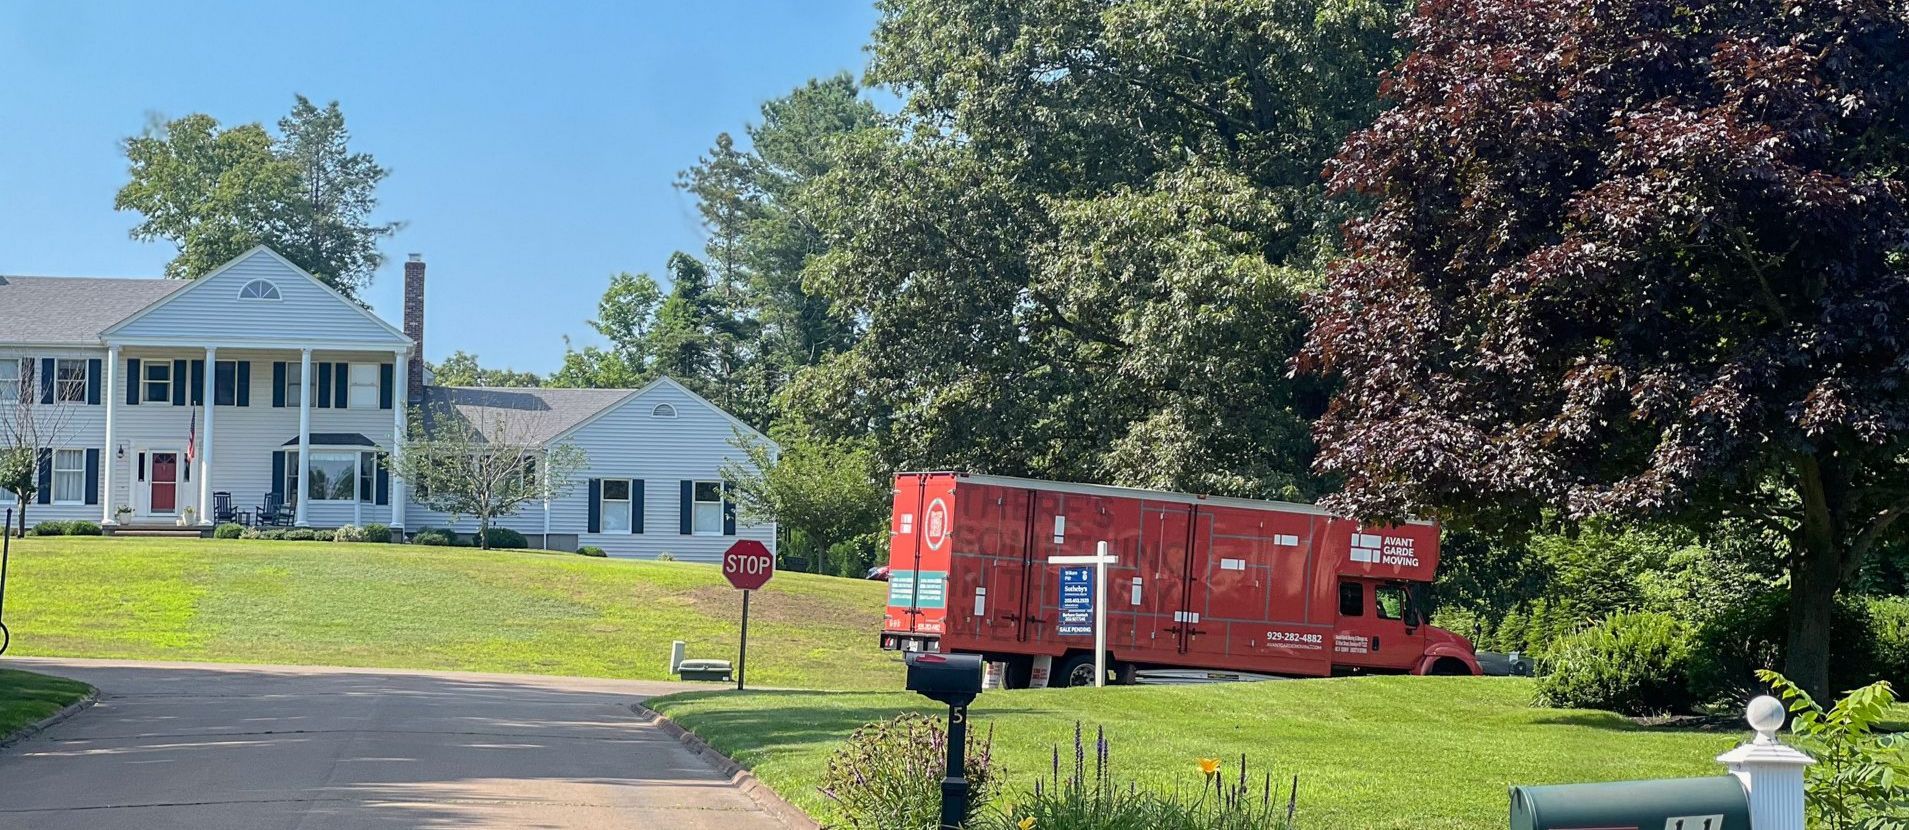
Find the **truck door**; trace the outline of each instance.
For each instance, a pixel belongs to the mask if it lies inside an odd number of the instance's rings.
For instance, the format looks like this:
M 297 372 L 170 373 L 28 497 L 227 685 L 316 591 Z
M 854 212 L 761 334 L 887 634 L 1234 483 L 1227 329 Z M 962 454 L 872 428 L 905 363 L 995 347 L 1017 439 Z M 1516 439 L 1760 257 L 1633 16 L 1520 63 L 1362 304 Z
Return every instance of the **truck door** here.
M 1424 626 L 1405 582 L 1357 577 L 1341 577 L 1338 583 L 1339 615 L 1333 646 L 1335 665 L 1404 671 L 1415 666 L 1423 654 L 1425 646 Z
M 1138 540 L 1137 575 L 1140 585 L 1129 585 L 1126 605 L 1135 614 L 1134 639 L 1139 648 L 1169 653 L 1184 652 L 1186 630 L 1184 604 L 1187 600 L 1187 545 L 1192 524 L 1190 510 L 1182 505 L 1158 502 L 1144 502 L 1140 507 L 1142 528 Z

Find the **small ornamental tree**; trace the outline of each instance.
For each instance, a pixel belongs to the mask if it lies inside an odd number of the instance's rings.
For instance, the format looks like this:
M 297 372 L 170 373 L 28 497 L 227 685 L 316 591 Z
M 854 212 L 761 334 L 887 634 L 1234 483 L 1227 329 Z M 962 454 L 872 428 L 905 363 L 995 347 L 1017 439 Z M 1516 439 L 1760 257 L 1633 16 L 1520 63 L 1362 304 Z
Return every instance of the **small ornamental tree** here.
M 1857 0 L 1749 0 L 1688 4 L 1634 0 L 1441 0 L 1424 4 L 1403 30 L 1411 51 L 1383 84 L 1395 107 L 1349 138 L 1326 172 L 1335 190 L 1365 199 L 1369 214 L 1345 226 L 1349 251 L 1310 306 L 1315 323 L 1300 365 L 1336 374 L 1344 383 L 1316 430 L 1320 471 L 1345 477 L 1338 507 L 1374 518 L 1417 512 L 1498 523 L 1553 509 L 1568 517 L 1673 520 L 1701 528 L 1735 517 L 1775 530 L 1786 540 L 1793 603 L 1787 673 L 1813 694 L 1825 693 L 1829 623 L 1836 593 L 1909 508 L 1909 240 L 1909 5 Z
M 409 430 L 415 438 L 391 461 L 393 469 L 412 489 L 414 500 L 433 510 L 450 514 L 454 522 L 468 515 L 477 521 L 476 539 L 481 548 L 490 548 L 490 528 L 496 518 L 512 515 L 526 505 L 564 496 L 574 485 L 574 475 L 588 464 L 586 455 L 573 444 L 562 442 L 546 446 L 537 440 L 539 413 L 501 407 L 430 405 L 413 410 Z

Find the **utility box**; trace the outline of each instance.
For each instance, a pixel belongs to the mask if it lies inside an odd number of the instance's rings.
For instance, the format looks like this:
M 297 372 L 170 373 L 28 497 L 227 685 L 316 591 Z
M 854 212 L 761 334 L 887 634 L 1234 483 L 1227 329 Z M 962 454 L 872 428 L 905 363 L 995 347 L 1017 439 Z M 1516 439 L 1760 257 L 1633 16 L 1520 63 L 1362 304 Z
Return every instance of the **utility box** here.
M 1530 787 L 1512 787 L 1510 798 L 1510 830 L 1751 830 L 1749 800 L 1740 780 L 1731 776 Z
M 977 655 L 955 654 L 912 653 L 905 655 L 907 689 L 951 706 L 967 706 L 982 690 L 983 671 L 982 658 Z
M 680 662 L 677 673 L 683 681 L 729 681 L 733 675 L 730 661 L 715 659 L 688 659 Z

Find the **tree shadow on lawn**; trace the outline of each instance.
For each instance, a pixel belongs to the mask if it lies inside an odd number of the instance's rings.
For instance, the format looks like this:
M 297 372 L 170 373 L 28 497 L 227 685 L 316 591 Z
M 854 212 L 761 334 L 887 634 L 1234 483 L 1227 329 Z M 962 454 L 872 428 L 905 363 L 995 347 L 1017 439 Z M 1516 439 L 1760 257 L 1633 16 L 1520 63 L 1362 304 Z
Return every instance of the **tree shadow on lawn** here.
M 1675 716 L 1667 718 L 1642 720 L 1610 712 L 1579 710 L 1554 710 L 1535 716 L 1531 722 L 1539 726 L 1575 726 L 1624 733 L 1685 734 L 1699 733 L 1724 734 L 1747 732 L 1740 716 Z

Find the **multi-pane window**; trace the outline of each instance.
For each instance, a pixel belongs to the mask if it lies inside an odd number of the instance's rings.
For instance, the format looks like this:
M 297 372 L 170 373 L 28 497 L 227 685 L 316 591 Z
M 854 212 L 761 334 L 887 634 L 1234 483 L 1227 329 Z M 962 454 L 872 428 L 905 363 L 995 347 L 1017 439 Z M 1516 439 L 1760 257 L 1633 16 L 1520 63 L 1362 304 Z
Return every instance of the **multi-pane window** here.
M 239 299 L 260 300 L 281 300 L 281 292 L 275 284 L 263 279 L 257 279 L 246 283 L 239 292 Z
M 693 485 L 694 501 L 692 517 L 693 521 L 693 533 L 697 535 L 723 535 L 723 486 L 721 481 L 697 481 Z
M 285 372 L 285 387 L 281 393 L 287 407 L 297 407 L 301 405 L 303 392 L 305 385 L 302 381 L 302 363 L 288 363 Z
M 76 449 L 59 449 L 54 451 L 52 461 L 52 500 L 58 504 L 81 504 L 85 497 L 85 451 Z
M 375 409 L 380 408 L 380 364 L 353 363 L 349 365 L 350 387 L 348 401 L 350 408 Z
M 88 399 L 88 361 L 84 359 L 57 359 L 55 367 L 56 383 L 55 387 L 56 401 L 63 403 L 86 403 Z
M 10 358 L 0 358 L 0 404 L 15 404 L 22 398 L 23 382 L 27 376 L 21 371 L 22 361 Z
M 143 401 L 149 403 L 168 403 L 172 400 L 171 391 L 173 365 L 171 361 L 159 360 L 146 361 L 142 366 L 143 377 Z
M 311 456 L 307 494 L 313 501 L 355 501 L 358 481 L 359 453 L 346 451 L 313 451 Z
M 631 482 L 627 480 L 609 479 L 601 483 L 601 530 L 605 533 L 630 533 L 632 526 L 632 517 Z
M 214 404 L 220 406 L 237 406 L 238 361 L 219 360 L 215 362 L 214 377 Z

